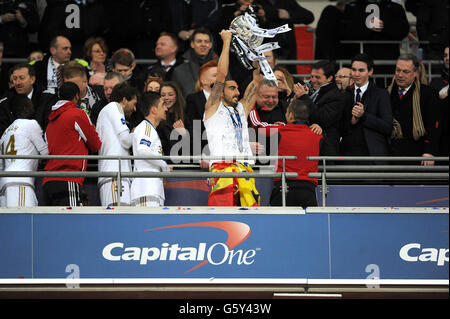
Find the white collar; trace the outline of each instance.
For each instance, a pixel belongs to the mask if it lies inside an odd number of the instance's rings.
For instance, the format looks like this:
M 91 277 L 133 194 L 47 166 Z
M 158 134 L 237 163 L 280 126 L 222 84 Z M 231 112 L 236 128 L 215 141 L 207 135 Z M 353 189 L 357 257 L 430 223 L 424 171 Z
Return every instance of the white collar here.
M 369 84 L 369 82 L 367 83 L 363 86 L 361 87 L 357 87 L 359 86 L 355 85 L 355 97 L 357 93 L 356 92 L 358 88 L 361 90 L 361 96 L 365 94 L 364 93 L 367 91 Z
M 202 90 L 207 101 L 209 99 L 210 93 L 204 90 Z
M 28 96 L 27 97 L 31 100 L 33 95 L 34 89 L 32 89 L 32 90 Z

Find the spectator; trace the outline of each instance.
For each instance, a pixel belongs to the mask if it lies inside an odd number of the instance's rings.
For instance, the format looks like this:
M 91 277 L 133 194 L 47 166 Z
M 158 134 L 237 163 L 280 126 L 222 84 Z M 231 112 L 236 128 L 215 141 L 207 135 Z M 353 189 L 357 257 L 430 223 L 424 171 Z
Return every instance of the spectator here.
M 275 82 L 265 79 L 262 82 L 258 92 L 256 96 L 256 103 L 252 109 L 250 113 L 250 120 L 253 128 L 257 128 L 261 126 L 276 125 L 282 123 L 286 123 L 285 115 L 286 111 L 283 107 L 279 102 L 278 93 L 278 88 Z
M 16 65 L 10 70 L 14 88 L 9 91 L 6 97 L 2 100 L 0 100 L 0 135 L 17 119 L 15 116 L 15 105 L 11 102 L 11 98 L 16 95 L 25 95 L 32 101 L 33 105 L 38 106 L 41 102 L 41 98 L 43 89 L 36 83 L 36 76 L 33 67 L 25 63 L 21 63 Z
M 134 54 L 131 50 L 125 48 L 121 48 L 114 53 L 111 59 L 111 63 L 112 71 L 117 72 L 122 74 L 122 75 L 129 84 L 131 86 L 135 87 L 138 91 L 142 92 L 144 87 L 145 79 L 145 73 L 137 66 Z
M 9 0 L 9 1 L 0 1 L 0 42 L 3 42 L 5 46 L 4 51 L 4 56 L 9 57 L 26 58 L 31 49 L 30 43 L 28 39 L 28 33 L 33 33 L 37 31 L 39 26 L 39 18 L 35 2 L 30 0 Z
M 390 96 L 394 119 L 394 129 L 392 141 L 392 155 L 397 156 L 407 156 L 430 157 L 430 160 L 423 161 L 422 165 L 429 166 L 434 164 L 432 157 L 439 153 L 440 123 L 439 96 L 436 90 L 428 86 L 420 84 L 418 76 L 419 65 L 419 61 L 417 57 L 411 54 L 407 54 L 399 57 L 397 61 L 394 81 L 389 88 Z
M 8 86 L 9 79 L 8 78 L 8 70 L 7 66 L 3 61 L 3 56 L 4 46 L 3 42 L 0 41 L 0 98 L 2 97 L 4 93 L 6 93 Z
M 56 36 L 50 43 L 50 55 L 45 56 L 43 60 L 32 63 L 36 71 L 36 80 L 42 87 L 52 93 L 57 93 L 57 88 L 63 84 L 62 69 L 63 65 L 69 62 L 72 54 L 71 49 L 71 42 L 65 36 Z
M 348 88 L 354 85 L 353 81 L 351 77 L 351 69 L 346 67 L 342 67 L 344 68 L 339 69 L 335 77 L 335 81 L 338 88 L 341 92 L 345 92 Z
M 107 45 L 104 39 L 100 37 L 89 38 L 85 43 L 84 48 L 84 58 L 89 64 L 89 75 L 91 76 L 98 72 L 103 73 L 107 73 L 110 69 L 107 60 L 109 52 Z
M 87 114 L 76 106 L 80 101 L 80 91 L 77 85 L 71 82 L 66 82 L 61 87 L 59 91 L 59 100 L 52 108 L 46 133 L 47 142 L 50 155 L 88 155 L 88 151 L 97 152 L 100 148 L 102 143 L 94 127 L 91 123 Z M 43 181 L 44 195 L 47 206 L 81 206 L 84 178 L 80 177 L 45 177 Z M 55 159 L 50 159 L 45 167 L 45 171 L 52 172 L 56 171 L 65 172 L 81 172 L 86 171 L 86 166 L 87 160 Z
M 137 38 L 134 52 L 135 52 L 137 59 L 155 59 L 154 50 L 159 36 L 163 31 L 172 30 L 172 21 L 173 19 L 168 13 L 171 7 L 168 1 L 154 0 L 139 0 L 139 16 L 140 26 L 138 30 L 140 31 Z M 177 21 L 183 18 L 180 16 L 176 16 Z
M 103 98 L 103 87 L 99 86 L 92 86 L 88 84 L 87 73 L 87 69 L 76 61 L 71 61 L 65 65 L 62 70 L 62 74 L 63 82 L 72 82 L 78 85 L 80 91 L 81 97 L 78 107 L 84 110 L 90 118 L 92 112 L 93 106 Z M 44 92 L 41 103 L 36 115 L 38 121 L 43 129 L 46 128 L 49 120 L 49 116 L 51 112 L 52 105 L 58 101 L 58 95 Z
M 315 35 L 316 36 L 315 43 L 315 59 L 320 60 L 322 59 L 334 61 L 343 57 L 342 49 L 340 43 L 341 37 L 340 30 L 342 27 L 344 16 L 346 1 L 339 0 L 335 5 L 328 5 L 322 12 L 316 28 Z
M 308 87 L 300 84 L 295 84 L 298 89 L 298 94 L 296 91 L 296 97 L 309 105 L 309 121 L 314 124 L 318 124 L 323 130 L 325 136 L 321 150 L 321 156 L 338 156 L 338 146 L 340 139 L 340 127 L 342 123 L 342 117 L 345 102 L 344 97 L 339 90 L 333 80 L 335 72 L 333 64 L 327 60 L 322 60 L 312 66 L 311 78 L 311 82 L 315 92 L 310 97 L 308 94 Z
M 99 151 L 100 156 L 129 156 L 133 137 L 129 129 L 126 124 L 126 119 L 130 118 L 132 113 L 136 111 L 138 91 L 125 82 L 115 86 L 111 95 L 111 102 L 100 111 L 97 121 L 96 128 L 100 138 L 102 145 Z M 117 178 L 98 178 L 98 184 L 101 202 L 102 206 L 117 206 L 120 201 L 120 205 L 130 205 L 131 200 L 130 195 L 131 180 L 122 178 L 121 183 L 122 188 L 119 191 Z M 118 161 L 104 160 L 99 160 L 97 169 L 101 172 L 115 172 L 119 171 L 119 165 L 122 172 L 132 172 L 131 160 L 122 160 L 120 165 Z
M 423 0 L 419 2 L 417 13 L 417 32 L 420 41 L 429 41 L 429 45 L 422 45 L 425 49 L 424 58 L 430 60 L 435 60 L 440 59 L 447 43 L 449 39 L 449 0 Z
M 158 60 L 158 62 L 152 65 L 152 67 L 161 66 L 165 73 L 164 81 L 170 81 L 172 78 L 173 71 L 177 66 L 182 64 L 184 62 L 180 59 L 177 59 L 177 56 L 179 48 L 178 39 L 176 35 L 167 32 L 163 32 L 158 39 L 155 50 L 155 54 Z
M 42 130 L 38 123 L 33 119 L 34 115 L 33 102 L 24 94 L 18 94 L 11 99 L 11 102 L 14 106 L 14 117 L 17 118 L 6 130 L 0 140 L 2 155 L 15 155 L 19 156 L 26 155 L 48 155 L 48 149 L 47 145 L 43 138 Z M 0 206 L 7 207 L 29 207 L 38 206 L 38 202 L 34 190 L 34 178 L 30 177 L 4 177 L 0 179 Z M 0 161 L 0 170 L 9 171 L 36 171 L 38 166 L 38 159 L 5 159 Z
M 178 35 L 179 38 L 182 42 L 181 46 L 184 52 L 185 47 L 188 47 L 190 41 L 193 36 L 195 30 L 199 28 L 205 28 L 211 31 L 212 35 L 211 41 L 217 43 L 217 38 L 212 36 L 219 33 L 221 13 L 222 10 L 221 1 L 217 0 L 192 0 L 188 2 L 184 1 L 170 0 L 169 5 L 171 9 L 171 15 L 173 22 L 173 32 Z
M 291 31 L 279 34 L 275 37 L 275 41 L 279 42 L 281 48 L 278 54 L 280 58 L 290 60 L 297 60 L 297 44 L 294 25 L 310 25 L 314 20 L 314 14 L 300 5 L 297 0 L 265 0 L 275 7 L 276 16 L 271 25 L 269 21 L 268 27 L 277 27 L 286 23 L 291 27 Z M 296 73 L 296 66 L 289 66 L 288 69 L 292 74 Z
M 174 68 L 172 76 L 172 80 L 178 83 L 182 89 L 183 93 L 185 97 L 195 92 L 195 87 L 198 77 L 198 71 L 202 65 L 212 60 L 217 60 L 217 56 L 212 49 L 212 35 L 210 31 L 204 28 L 198 28 L 193 34 L 190 42 L 191 48 L 183 54 L 183 58 L 187 61 L 186 62 Z
M 151 92 L 160 93 L 161 87 L 161 86 L 163 83 L 164 82 L 160 79 L 155 77 L 156 78 L 153 78 L 149 77 L 144 87 L 144 93 L 147 92 Z
M 300 206 L 304 208 L 309 207 L 317 206 L 317 201 L 315 189 L 318 184 L 317 179 L 313 179 L 308 176 L 309 173 L 318 172 L 318 161 L 310 161 L 306 159 L 311 156 L 319 156 L 320 142 L 323 136 L 313 132 L 308 125 L 309 119 L 308 104 L 304 101 L 296 99 L 290 104 L 287 110 L 286 117 L 289 124 L 279 127 L 278 132 L 280 136 L 279 141 L 278 156 L 297 156 L 297 161 L 286 161 L 286 172 L 293 172 L 298 173 L 298 178 L 294 179 L 288 179 L 287 184 L 289 191 L 287 192 L 286 203 L 287 206 Z M 270 200 L 271 206 L 282 206 L 282 192 L 280 179 L 276 179 Z M 283 166 L 282 161 L 278 161 L 277 166 L 277 172 L 283 172 Z
M 28 57 L 28 62 L 37 61 L 42 61 L 44 58 L 44 53 L 40 50 L 35 50 L 31 52 Z
M 380 0 L 375 3 L 370 0 L 357 0 L 346 5 L 345 14 L 342 39 L 347 40 L 376 41 L 401 41 L 408 36 L 410 28 L 404 8 L 401 5 L 390 0 Z M 400 44 L 366 44 L 364 47 L 364 53 L 379 60 L 394 60 L 400 55 Z M 353 56 L 360 52 L 359 45 L 350 45 L 346 44 L 344 48 L 345 56 Z M 367 10 L 369 5 L 376 5 L 379 9 L 380 18 L 375 17 L 371 20 L 369 16 L 374 13 Z M 392 67 L 381 67 L 376 67 L 375 72 L 381 74 L 390 74 L 394 71 Z
M 38 37 L 42 49 L 46 49 L 51 39 L 58 35 L 63 35 L 71 40 L 73 57 L 82 57 L 85 43 L 88 38 L 96 36 L 103 36 L 106 29 L 109 30 L 108 25 L 108 16 L 106 15 L 104 7 L 99 0 L 91 0 L 87 1 L 79 0 L 58 0 L 54 1 L 48 1 L 40 25 Z M 127 21 L 126 26 L 130 25 L 134 21 Z M 77 11 L 72 7 L 76 5 Z M 111 0 L 108 5 L 111 6 Z M 124 14 L 123 10 L 120 14 Z M 125 27 L 124 23 L 121 27 Z
M 158 127 L 160 122 L 166 119 L 167 108 L 164 103 L 159 94 L 151 92 L 144 94 L 141 105 L 145 120 L 136 127 L 133 137 L 133 154 L 137 156 L 162 156 L 162 144 L 155 127 Z M 132 206 L 141 206 L 145 207 L 158 206 L 163 206 L 165 198 L 163 182 L 163 178 L 137 178 L 133 180 L 131 190 Z M 136 160 L 134 166 L 134 172 L 168 172 L 172 170 L 164 160 Z
M 449 48 L 448 44 L 444 51 L 444 66 L 442 69 L 442 74 L 441 78 L 434 79 L 429 86 L 431 86 L 440 92 L 441 108 L 441 127 L 442 133 L 441 137 L 440 146 L 439 156 L 449 156 L 449 150 L 448 152 L 449 144 L 449 110 L 448 112 L 449 104 L 448 92 L 449 90 Z
M 351 65 L 351 75 L 355 85 L 344 94 L 346 99 L 343 120 L 343 126 L 341 148 L 342 155 L 347 156 L 389 156 L 388 141 L 392 131 L 392 111 L 388 93 L 386 90 L 378 88 L 374 83 L 370 82 L 370 78 L 374 72 L 374 66 L 372 58 L 366 54 L 359 54 L 353 58 Z M 382 164 L 380 161 L 374 164 Z
M 191 152 L 183 152 L 183 154 L 179 150 L 177 153 L 174 149 L 172 154 L 172 147 L 179 142 L 179 138 L 181 135 L 182 140 L 189 141 L 191 139 L 185 140 L 185 139 L 190 137 L 189 132 L 191 129 L 190 121 L 186 114 L 186 101 L 179 86 L 176 82 L 165 82 L 161 87 L 160 93 L 165 106 L 168 110 L 166 120 L 162 121 L 157 128 L 158 134 L 162 142 L 163 152 L 165 155 L 189 155 Z M 176 130 L 176 139 L 171 139 L 172 130 Z M 183 144 L 183 146 L 187 144 Z
M 207 144 L 207 139 L 203 138 L 205 133 L 205 128 L 203 122 L 203 118 L 205 110 L 205 104 L 211 93 L 211 90 L 216 80 L 217 74 L 217 61 L 212 60 L 200 67 L 196 88 L 197 92 L 187 96 L 186 101 L 186 112 L 187 116 L 192 122 L 192 128 L 191 135 L 193 143 L 191 153 L 194 155 L 202 155 L 207 153 L 205 147 Z M 205 161 L 201 161 L 202 168 L 209 168 L 209 164 Z M 200 145 L 201 149 L 198 149 L 198 145 Z
M 104 95 L 101 100 L 98 101 L 93 105 L 90 118 L 93 124 L 96 125 L 97 119 L 100 112 L 107 104 L 111 102 L 110 98 L 113 90 L 116 85 L 125 81 L 124 77 L 120 73 L 112 71 L 106 74 L 104 80 L 103 89 Z

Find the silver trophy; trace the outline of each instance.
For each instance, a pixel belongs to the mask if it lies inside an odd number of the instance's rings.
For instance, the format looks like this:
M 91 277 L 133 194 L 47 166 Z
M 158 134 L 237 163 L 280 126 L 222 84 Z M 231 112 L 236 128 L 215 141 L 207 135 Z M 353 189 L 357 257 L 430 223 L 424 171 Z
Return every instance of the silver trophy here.
M 271 42 L 263 44 L 265 38 L 274 38 L 277 34 L 287 32 L 291 30 L 287 24 L 275 29 L 263 29 L 258 26 L 255 18 L 246 12 L 245 15 L 241 15 L 237 17 L 232 21 L 229 29 L 233 36 L 232 46 L 231 51 L 235 53 L 242 65 L 249 70 L 253 70 L 252 62 L 258 61 L 265 78 L 277 82 L 276 78 L 264 54 L 264 52 L 280 48 L 277 42 Z

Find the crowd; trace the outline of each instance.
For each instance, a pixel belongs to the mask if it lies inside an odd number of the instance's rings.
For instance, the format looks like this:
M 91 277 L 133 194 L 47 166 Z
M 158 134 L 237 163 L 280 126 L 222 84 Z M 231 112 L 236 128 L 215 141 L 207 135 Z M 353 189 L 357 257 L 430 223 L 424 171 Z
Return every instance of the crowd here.
M 294 30 L 276 37 L 282 49 L 264 53 L 277 78 L 277 82 L 257 79 L 255 72 L 245 70 L 227 46 L 229 34 L 219 31 L 227 28 L 233 18 L 245 12 L 253 12 L 262 28 L 271 28 L 285 24 L 310 24 L 314 19 L 313 14 L 293 0 L 183 1 L 82 1 L 48 0 L 40 19 L 37 1 L 15 0 L 0 0 L 0 135 L 3 155 L 79 155 L 98 154 L 103 156 L 150 155 L 220 155 L 243 154 L 292 155 L 297 152 L 303 159 L 290 169 L 297 172 L 305 167 L 312 171 L 317 170 L 317 163 L 311 166 L 303 160 L 305 156 L 417 156 L 430 158 L 421 165 L 434 165 L 433 156 L 448 156 L 448 88 L 449 66 L 448 23 L 437 31 L 433 19 L 424 19 L 427 5 L 448 7 L 448 1 L 408 1 L 407 8 L 417 15 L 419 34 L 431 43 L 426 52 L 429 56 L 444 55 L 442 76 L 427 84 L 420 58 L 412 54 L 400 54 L 398 44 L 368 46 L 364 53 L 340 46 L 339 40 L 401 40 L 409 34 L 409 26 L 404 8 L 391 0 L 369 1 L 340 1 L 324 10 L 317 26 L 316 56 L 320 61 L 312 66 L 311 79 L 305 82 L 294 78 L 291 70 L 278 65 L 279 59 L 297 59 Z M 162 180 L 141 178 L 116 180 L 113 176 L 97 180 L 102 205 L 128 205 L 161 206 L 164 202 Z M 42 181 L 47 205 L 80 205 L 86 202 L 82 177 L 61 178 L 48 176 Z M 35 206 L 34 179 L 6 177 L 0 179 L 1 206 Z M 99 172 L 135 171 L 170 172 L 172 162 L 145 160 L 98 161 Z M 86 171 L 88 160 L 50 160 L 43 164 L 45 171 Z M 375 65 L 374 60 L 396 60 L 392 83 L 386 88 L 377 86 L 372 75 L 391 70 Z M 38 166 L 37 160 L 17 160 L 13 159 L 1 160 L 1 167 L 7 171 L 35 171 Z M 310 191 L 317 183 L 304 173 L 295 181 L 290 181 L 292 190 Z M 202 161 L 200 167 L 214 171 L 252 171 L 247 164 L 217 168 L 217 163 Z M 259 196 L 253 185 L 240 185 L 237 179 L 234 188 L 249 188 L 252 198 L 237 198 L 241 204 L 258 205 Z M 366 26 L 366 5 L 373 2 L 379 6 L 380 16 Z M 2 62 L 2 57 L 28 57 L 28 62 L 9 66 Z M 225 188 L 218 179 L 211 180 L 212 194 Z M 351 64 L 338 70 L 334 61 L 341 58 L 351 60 Z M 138 58 L 156 58 L 158 62 L 148 65 L 137 65 Z M 227 145 L 215 130 L 236 136 Z M 68 27 L 68 18 L 75 19 L 81 19 L 78 28 Z M 70 16 L 69 4 L 75 4 L 79 15 Z M 273 192 L 273 205 L 280 204 L 279 193 Z M 37 32 L 37 42 L 28 41 L 28 34 Z M 221 82 L 226 83 L 220 97 L 217 91 Z M 210 196 L 214 205 L 227 204 Z M 276 145 L 269 130 L 276 131 Z M 234 197 L 224 202 L 237 204 Z M 307 205 L 315 204 L 308 195 Z

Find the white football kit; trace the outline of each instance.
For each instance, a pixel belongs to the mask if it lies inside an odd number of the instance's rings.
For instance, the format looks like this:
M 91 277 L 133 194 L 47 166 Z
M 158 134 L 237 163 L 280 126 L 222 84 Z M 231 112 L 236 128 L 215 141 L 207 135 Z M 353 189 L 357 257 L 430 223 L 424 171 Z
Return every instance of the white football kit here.
M 165 198 L 163 182 L 163 178 L 134 178 L 131 187 L 131 202 L 133 206 L 163 206 Z M 156 130 L 148 120 L 144 120 L 135 128 L 133 139 L 133 154 L 136 156 L 163 156 L 161 141 Z M 168 172 L 170 169 L 166 162 L 162 160 L 135 160 L 134 165 L 134 172 Z
M 126 124 L 124 112 L 122 107 L 119 103 L 111 102 L 102 109 L 99 114 L 96 126 L 97 131 L 102 142 L 102 145 L 99 151 L 99 156 L 130 156 L 129 150 L 132 145 L 132 134 Z M 118 205 L 119 201 L 121 205 L 130 205 L 130 179 L 121 179 L 122 187 L 120 197 L 119 192 L 117 178 L 100 177 L 98 180 L 99 193 L 102 206 Z M 119 160 L 98 160 L 98 168 L 99 172 L 113 172 L 117 173 L 119 170 Z M 131 172 L 131 160 L 121 160 L 121 172 Z
M 6 129 L 0 140 L 2 155 L 48 155 L 48 147 L 42 136 L 43 132 L 36 120 L 21 119 L 17 119 Z M 34 190 L 34 177 L 4 177 L 0 179 L 0 205 L 6 207 L 30 207 L 37 206 L 38 202 Z M 5 159 L 0 161 L 0 169 L 7 171 L 36 171 L 38 166 L 38 159 Z

